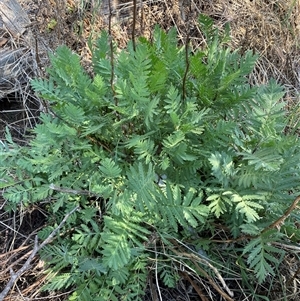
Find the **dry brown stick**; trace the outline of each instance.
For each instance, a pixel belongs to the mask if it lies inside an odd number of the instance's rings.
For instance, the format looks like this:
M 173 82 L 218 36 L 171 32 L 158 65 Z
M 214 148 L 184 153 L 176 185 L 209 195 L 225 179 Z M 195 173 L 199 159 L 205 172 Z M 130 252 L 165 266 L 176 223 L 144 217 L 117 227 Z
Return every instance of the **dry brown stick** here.
M 178 252 L 177 250 L 173 249 L 171 249 L 173 252 L 179 256 L 187 258 L 193 261 L 195 265 L 198 262 L 200 262 L 205 265 L 209 267 L 215 274 L 221 283 L 223 287 L 228 293 L 229 295 L 233 297 L 234 296 L 233 292 L 229 289 L 221 275 L 217 269 L 207 260 L 196 255 L 184 252 Z M 209 277 L 210 279 L 209 278 L 210 283 L 214 286 L 214 288 L 218 287 L 219 294 L 221 291 L 222 293 L 222 295 L 226 300 L 230 300 L 233 301 L 233 299 L 232 299 L 225 293 L 215 284 L 207 273 L 197 264 L 197 265 L 201 271 L 202 272 L 205 274 L 205 277 Z M 226 298 L 223 296 L 224 295 L 226 295 Z
M 261 234 L 265 232 L 278 226 L 285 221 L 286 217 L 287 219 L 291 213 L 297 206 L 300 200 L 300 196 L 298 196 L 293 202 L 284 214 L 270 225 L 261 231 L 259 235 L 251 236 L 252 235 L 247 235 L 241 236 L 235 239 L 221 240 L 216 240 L 212 239 L 210 240 L 211 242 L 222 243 L 231 243 L 241 241 L 248 239 L 251 239 L 259 237 Z
M 11 288 L 17 280 L 30 266 L 30 264 L 32 260 L 38 251 L 39 250 L 38 241 L 38 237 L 36 236 L 33 250 L 32 250 L 31 254 L 23 266 L 15 273 L 12 269 L 11 267 L 10 272 L 11 277 L 9 281 L 3 290 L 0 294 L 0 301 L 2 301 L 8 293 L 9 292 Z
M 265 228 L 262 232 L 263 233 L 278 226 L 285 221 L 286 217 L 287 219 L 291 213 L 297 206 L 300 200 L 300 196 L 298 196 L 291 205 L 285 213 L 278 219 L 269 226 Z
M 288 280 L 286 283 L 286 287 L 290 287 L 289 286 L 296 278 L 298 274 L 299 276 L 300 271 L 300 267 L 299 267 L 292 277 L 289 279 Z
M 201 268 L 198 264 L 197 262 L 193 261 L 193 262 L 199 271 L 207 278 L 209 282 L 223 298 L 228 301 L 234 301 L 234 300 L 221 290 L 219 287 L 212 279 L 206 271 Z
M 181 251 L 181 247 L 175 238 L 174 243 L 178 248 L 179 248 L 180 252 L 173 248 L 170 249 L 176 254 L 180 256 L 185 256 L 185 257 L 195 261 L 200 262 L 205 265 L 209 267 L 215 274 L 221 283 L 223 287 L 228 293 L 232 298 L 234 296 L 233 292 L 229 289 L 225 282 L 223 278 L 216 267 L 212 265 L 209 261 L 201 256 L 201 257 L 192 253 L 187 253 L 183 251 Z
M 132 40 L 133 50 L 136 51 L 136 46 L 135 42 L 136 34 L 136 24 L 137 12 L 137 8 L 136 1 L 138 0 L 133 0 L 133 15 L 132 32 Z
M 11 269 L 10 271 L 11 277 L 9 281 L 3 290 L 0 294 L 0 301 L 4 301 L 3 300 L 6 296 L 14 284 L 23 273 L 28 269 L 29 269 L 31 262 L 38 252 L 47 244 L 53 239 L 56 234 L 62 227 L 67 220 L 70 215 L 76 211 L 79 207 L 77 206 L 68 213 L 65 216 L 57 228 L 53 230 L 46 240 L 44 240 L 39 246 L 38 241 L 38 236 L 35 237 L 34 247 L 31 254 L 26 261 L 22 267 L 16 272 L 15 272 Z
M 25 246 L 23 245 L 29 240 L 32 235 L 32 234 L 36 232 L 36 230 L 32 233 L 31 233 L 21 245 L 21 246 L 14 250 L 12 250 L 0 255 L 0 258 L 4 257 L 8 257 L 6 256 L 10 255 L 10 257 L 5 259 L 6 260 L 2 259 L 2 265 L 7 262 L 14 262 L 11 264 L 6 268 L 0 272 L 0 274 L 4 275 L 9 271 L 13 268 L 12 267 L 19 263 L 19 262 L 23 260 L 30 255 L 32 251 L 30 251 L 25 254 L 21 257 L 15 260 L 15 261 L 13 260 L 20 252 L 29 248 L 30 247 L 29 245 Z
M 154 247 L 155 251 L 155 277 L 157 288 L 158 293 L 159 297 L 160 298 L 156 300 L 162 301 L 161 290 L 160 292 L 158 277 L 158 272 L 157 274 L 158 268 L 158 257 L 157 259 L 158 255 L 156 245 L 155 243 Z
M 52 183 L 49 186 L 49 188 L 55 191 L 71 194 L 82 195 L 86 195 L 90 196 L 92 195 L 94 196 L 90 191 L 86 190 L 76 190 L 68 188 L 56 186 Z
M 26 295 L 30 292 L 34 290 L 34 292 L 30 297 L 31 301 L 32 299 L 32 298 L 40 292 L 38 288 L 35 287 L 40 287 L 43 282 L 45 282 L 48 276 L 49 275 L 43 275 L 41 279 L 39 279 L 36 281 L 31 285 L 23 290 L 22 289 L 22 294 Z
M 195 284 L 194 282 L 189 276 L 186 272 L 181 272 L 181 274 L 185 279 L 189 281 L 201 299 L 203 301 L 209 301 L 204 294 L 200 287 Z
M 186 96 L 186 87 L 187 77 L 189 72 L 190 66 L 189 51 L 190 33 L 190 21 L 191 11 L 191 7 L 190 7 L 188 12 L 187 21 L 185 28 L 186 33 L 184 34 L 186 35 L 185 40 L 185 61 L 186 67 L 185 65 L 185 70 L 182 82 L 182 99 L 185 100 Z
M 151 292 L 152 300 L 157 301 L 159 300 L 158 295 L 153 283 L 153 276 L 151 271 L 149 274 L 149 287 Z
M 300 247 L 296 245 L 290 245 L 279 242 L 274 241 L 273 243 L 272 241 L 272 245 L 278 246 L 282 249 L 284 249 L 288 251 L 300 252 Z
M 114 51 L 112 33 L 112 7 L 111 0 L 108 0 L 109 15 L 108 26 L 109 41 L 110 51 L 110 57 L 111 73 L 110 84 L 113 95 L 115 95 L 114 80 Z M 117 107 L 118 103 L 118 102 L 116 98 L 115 99 L 115 104 Z
M 20 247 L 17 249 L 9 251 L 3 254 L 0 254 L 0 259 L 3 257 L 7 256 L 11 254 L 14 254 L 15 253 L 23 250 L 29 248 L 29 246 L 22 246 L 24 247 Z
M 32 250 L 28 252 L 16 260 L 6 268 L 3 271 L 2 270 L 0 274 L 5 274 L 6 272 L 11 270 L 13 266 L 14 266 L 20 262 L 20 261 L 24 260 L 24 258 L 28 257 L 32 252 Z M 8 261 L 10 259 L 9 257 Z
M 140 0 L 140 5 L 141 15 L 141 19 L 140 17 L 141 21 L 140 21 L 141 23 L 141 35 L 144 35 L 144 5 L 143 0 Z

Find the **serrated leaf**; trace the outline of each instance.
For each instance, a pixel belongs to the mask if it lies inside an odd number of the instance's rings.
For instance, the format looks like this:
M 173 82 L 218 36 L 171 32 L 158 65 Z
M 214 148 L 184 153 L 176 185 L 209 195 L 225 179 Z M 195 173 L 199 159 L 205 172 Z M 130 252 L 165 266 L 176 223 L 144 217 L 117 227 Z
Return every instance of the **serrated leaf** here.
M 108 267 L 114 269 L 112 270 L 117 270 L 121 268 L 126 265 L 129 261 L 131 257 L 131 254 L 127 239 L 125 235 L 117 235 L 113 233 L 106 232 L 102 234 L 102 238 L 105 243 L 103 246 L 103 249 L 101 253 L 103 254 L 103 261 L 104 267 Z
M 101 161 L 101 164 L 99 168 L 101 172 L 106 176 L 104 177 L 111 178 L 115 178 L 119 176 L 120 176 L 122 170 L 121 170 L 119 166 L 117 166 L 115 162 L 109 158 L 106 158 Z
M 84 258 L 83 261 L 79 262 L 79 271 L 85 272 L 87 271 L 91 271 L 95 270 L 98 275 L 101 273 L 106 273 L 107 271 L 99 261 L 98 259 L 90 258 Z

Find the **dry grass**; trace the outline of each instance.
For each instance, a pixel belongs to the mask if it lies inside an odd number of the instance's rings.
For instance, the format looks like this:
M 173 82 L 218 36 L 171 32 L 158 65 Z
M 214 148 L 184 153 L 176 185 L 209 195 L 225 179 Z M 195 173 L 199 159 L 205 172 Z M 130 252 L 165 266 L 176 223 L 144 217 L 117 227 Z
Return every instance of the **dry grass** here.
M 297 133 L 300 116 L 298 93 L 300 86 L 300 0 L 216 0 L 212 1 L 202 0 L 151 0 L 143 1 L 137 0 L 138 5 L 136 25 L 136 36 L 142 35 L 151 38 L 154 26 L 158 24 L 167 30 L 175 26 L 181 43 L 184 43 L 188 32 L 193 48 L 202 47 L 205 42 L 197 21 L 198 16 L 201 12 L 212 17 L 217 27 L 222 31 L 226 23 L 230 22 L 232 39 L 230 45 L 233 49 L 240 48 L 242 52 L 251 49 L 261 56 L 254 71 L 250 76 L 250 82 L 257 85 L 264 84 L 272 77 L 285 86 L 287 90 L 285 98 L 289 112 L 291 112 L 291 130 Z M 5 125 L 11 130 L 16 141 L 20 143 L 26 143 L 24 136 L 35 124 L 40 111 L 46 109 L 45 104 L 32 93 L 29 84 L 30 79 L 38 75 L 44 75 L 48 60 L 48 53 L 53 51 L 59 44 L 66 44 L 81 56 L 83 65 L 89 70 L 90 64 L 90 53 L 87 43 L 90 37 L 95 38 L 101 30 L 108 28 L 107 8 L 100 7 L 98 0 L 89 1 L 81 0 L 22 0 L 20 2 L 28 13 L 31 23 L 24 35 L 31 33 L 32 37 L 29 44 L 24 42 L 23 36 L 16 37 L 5 31 L 0 31 L 0 46 L 10 50 L 9 59 L 13 51 L 16 55 L 14 61 L 8 60 L 4 63 L 7 50 L 0 50 L 0 74 L 3 79 L 6 70 L 10 70 L 8 87 L 1 85 L 0 98 L 0 140 L 4 138 Z M 31 252 L 34 234 L 45 222 L 45 214 L 42 208 L 28 208 L 22 212 L 8 214 L 4 209 L 5 203 L 2 199 L 0 206 L 0 243 L 1 253 L 0 292 L 10 276 L 9 268 L 17 269 L 22 265 Z M 268 292 L 273 300 L 283 300 L 284 296 L 289 300 L 300 300 L 300 293 L 298 272 L 299 250 L 289 250 L 283 264 L 278 271 L 277 283 L 271 283 L 273 292 L 267 287 L 257 286 L 256 291 L 251 292 L 241 286 L 240 278 L 236 271 L 227 271 L 228 257 L 223 245 L 218 252 L 219 258 L 224 258 L 223 263 L 218 263 L 220 271 L 227 276 L 226 280 L 238 294 L 238 300 L 252 300 L 255 293 Z M 65 300 L 69 292 L 53 295 L 45 295 L 38 290 L 44 282 L 43 265 L 37 257 L 30 270 L 20 279 L 5 300 Z M 120 48 L 124 47 L 132 35 L 132 1 L 115 1 L 112 7 L 114 11 L 112 34 Z M 186 294 L 192 283 L 185 279 L 181 284 L 186 290 L 181 287 L 174 291 L 162 289 L 165 301 L 177 297 L 181 300 L 197 300 Z M 217 300 L 217 294 L 208 283 L 194 275 L 195 284 L 203 290 L 209 300 Z M 234 262 L 237 258 L 237 254 L 230 254 L 230 259 Z M 220 229 L 220 237 L 226 237 L 226 231 Z M 150 284 L 148 300 L 155 300 L 151 293 Z M 1 66 L 7 68 L 1 71 Z

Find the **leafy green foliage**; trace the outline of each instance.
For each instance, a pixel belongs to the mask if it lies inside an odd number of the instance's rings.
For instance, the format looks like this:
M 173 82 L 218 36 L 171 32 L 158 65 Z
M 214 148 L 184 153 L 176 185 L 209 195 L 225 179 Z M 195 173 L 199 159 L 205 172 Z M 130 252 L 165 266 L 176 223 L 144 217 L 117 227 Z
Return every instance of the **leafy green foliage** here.
M 277 230 L 270 230 L 262 233 L 256 238 L 252 240 L 246 245 L 244 249 L 243 254 L 249 254 L 247 261 L 250 268 L 253 268 L 257 276 L 259 283 L 263 282 L 268 274 L 275 276 L 274 269 L 272 265 L 278 266 L 281 261 L 273 255 L 274 253 L 278 255 L 284 255 L 284 251 L 271 244 L 279 240 L 281 235 L 278 235 Z
M 289 226 L 284 228 L 288 232 L 264 231 L 266 227 L 282 216 L 299 190 L 300 145 L 296 136 L 284 133 L 288 121 L 281 100 L 284 90 L 272 80 L 266 86 L 250 87 L 247 77 L 254 67 L 257 57 L 250 50 L 243 55 L 227 48 L 228 34 L 220 35 L 208 17 L 202 15 L 199 20 L 207 40 L 207 47 L 190 54 L 185 87 L 183 92 L 183 81 L 186 71 L 185 53 L 178 47 L 175 29 L 167 33 L 156 27 L 152 43 L 141 37 L 134 51 L 131 43 L 122 51 L 114 53 L 114 68 L 112 68 L 108 34 L 104 32 L 92 48 L 94 77 L 89 77 L 81 66 L 79 57 L 64 46 L 58 48 L 55 54 L 51 56 L 51 66 L 48 71 L 49 79 L 37 79 L 31 82 L 35 91 L 50 103 L 51 112 L 42 114 L 40 122 L 33 131 L 33 137 L 28 146 L 18 147 L 7 130 L 6 142 L 0 144 L 0 186 L 8 203 L 7 210 L 14 210 L 21 206 L 48 199 L 50 213 L 55 213 L 49 221 L 50 225 L 39 233 L 43 240 L 75 205 L 81 209 L 69 218 L 60 235 L 53 243 L 42 250 L 42 256 L 48 264 L 49 280 L 46 289 L 54 290 L 73 286 L 74 291 L 69 300 L 141 300 L 146 285 L 150 264 L 155 260 L 158 273 L 166 286 L 173 287 L 178 279 L 176 271 L 178 261 L 166 260 L 163 252 L 156 252 L 157 248 L 164 246 L 176 248 L 175 240 L 190 245 L 202 245 L 194 239 L 200 237 L 206 242 L 217 232 L 216 225 L 221 224 L 228 228 L 234 238 L 244 234 L 248 235 L 248 242 L 242 241 L 244 248 L 239 259 L 242 276 L 247 264 L 261 283 L 269 273 L 273 275 L 278 256 L 282 253 L 272 242 L 288 239 L 293 225 L 288 217 Z M 207 257 L 216 246 L 213 242 L 205 244 Z M 184 265 L 196 269 L 191 261 L 185 260 Z

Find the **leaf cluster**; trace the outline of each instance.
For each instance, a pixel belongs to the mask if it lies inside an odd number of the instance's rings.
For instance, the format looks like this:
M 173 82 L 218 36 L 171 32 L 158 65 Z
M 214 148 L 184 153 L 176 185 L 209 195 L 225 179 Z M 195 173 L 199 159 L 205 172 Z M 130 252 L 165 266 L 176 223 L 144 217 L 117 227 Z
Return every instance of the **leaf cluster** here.
M 80 57 L 62 45 L 51 57 L 48 79 L 36 79 L 31 83 L 36 93 L 49 102 L 51 112 L 41 114 L 40 122 L 33 130 L 33 137 L 27 146 L 21 147 L 15 144 L 8 131 L 0 153 L 0 184 L 8 204 L 7 210 L 15 210 L 20 206 L 48 200 L 48 212 L 53 213 L 50 226 L 40 232 L 41 238 L 46 237 L 67 212 L 76 206 L 81 208 L 68 221 L 62 234 L 53 244 L 42 251 L 42 255 L 48 263 L 50 280 L 46 288 L 53 290 L 69 287 L 76 288 L 69 300 L 141 300 L 146 284 L 151 258 L 157 258 L 156 248 L 165 246 L 169 265 L 157 262 L 157 268 L 166 286 L 175 285 L 177 280 L 176 265 L 171 256 L 174 239 L 196 246 L 195 236 L 208 239 L 215 234 L 215 224 L 227 225 L 234 239 L 242 235 L 252 236 L 241 253 L 260 282 L 264 281 L 268 274 L 273 274 L 273 267 L 280 250 L 272 246 L 272 242 L 287 239 L 282 233 L 274 231 L 269 235 L 263 230 L 283 214 L 299 190 L 300 145 L 297 136 L 285 133 L 287 119 L 282 100 L 284 89 L 272 80 L 264 86 L 251 87 L 246 76 L 253 70 L 258 57 L 249 51 L 242 55 L 238 50 L 232 51 L 227 47 L 228 33 L 223 36 L 216 30 L 208 17 L 200 16 L 199 21 L 207 40 L 207 47 L 189 53 L 187 62 L 184 47 L 178 47 L 175 29 L 166 33 L 157 26 L 151 42 L 141 37 L 134 50 L 132 42 L 122 51 L 114 50 L 112 66 L 108 34 L 104 31 L 92 48 L 94 76 L 89 76 L 80 64 Z M 207 254 L 215 247 L 212 243 L 207 246 Z

